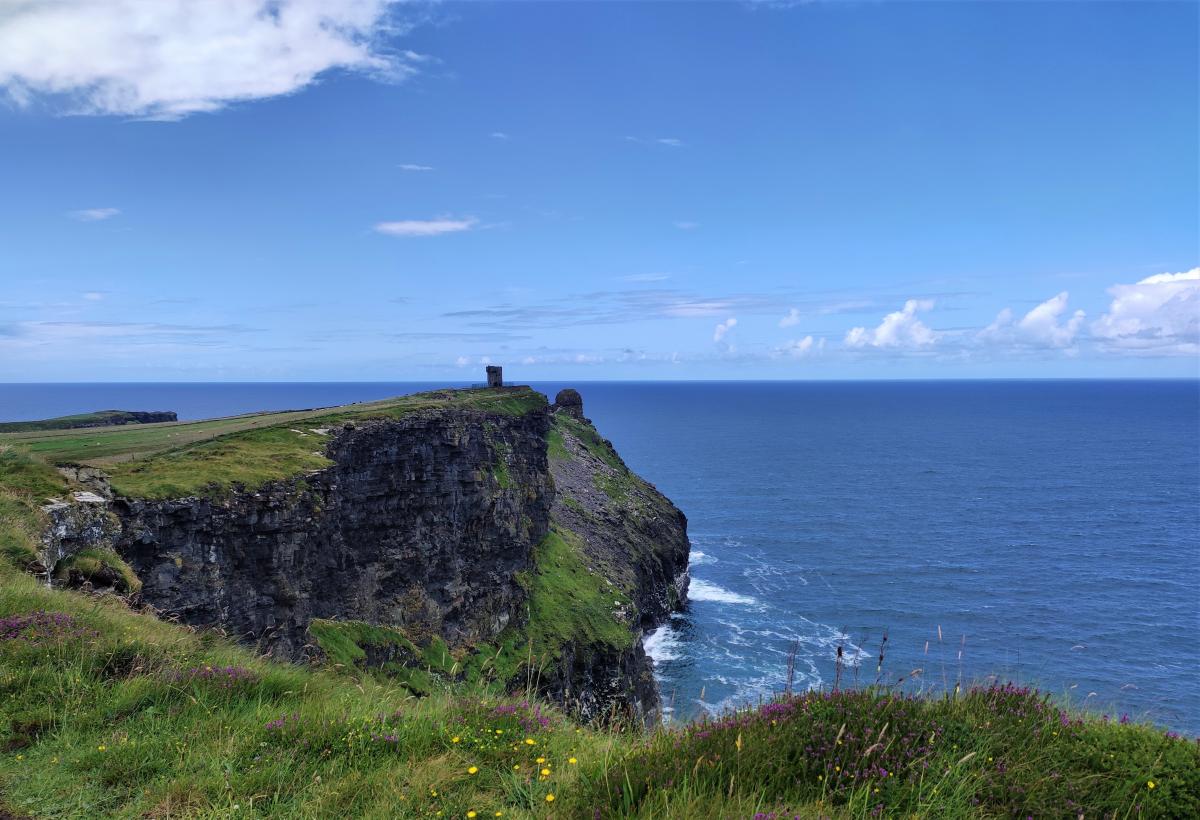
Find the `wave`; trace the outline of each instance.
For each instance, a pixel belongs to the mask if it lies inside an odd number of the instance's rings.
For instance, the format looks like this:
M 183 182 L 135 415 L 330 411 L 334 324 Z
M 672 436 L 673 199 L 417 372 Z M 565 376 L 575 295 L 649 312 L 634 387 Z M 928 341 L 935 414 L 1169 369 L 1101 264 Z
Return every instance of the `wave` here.
M 752 597 L 733 592 L 717 585 L 697 578 L 691 578 L 688 594 L 689 599 L 695 601 L 707 601 L 750 606 L 759 603 Z
M 695 566 L 714 563 L 718 560 L 717 559 L 701 551 L 696 551 L 694 550 L 690 552 L 689 559 L 690 566 Z
M 643 647 L 647 655 L 653 660 L 656 665 L 666 661 L 673 660 L 679 657 L 680 641 L 669 623 L 657 628 L 643 637 Z

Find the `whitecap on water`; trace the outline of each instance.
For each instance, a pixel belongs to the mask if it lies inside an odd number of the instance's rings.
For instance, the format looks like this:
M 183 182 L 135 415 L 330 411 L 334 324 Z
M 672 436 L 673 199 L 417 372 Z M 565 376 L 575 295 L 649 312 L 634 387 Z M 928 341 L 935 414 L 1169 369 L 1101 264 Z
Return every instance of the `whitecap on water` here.
M 707 601 L 741 605 L 756 605 L 757 601 L 754 598 L 731 591 L 712 583 L 692 577 L 688 591 L 689 599 L 695 601 Z
M 680 642 L 669 622 L 657 628 L 643 637 L 643 647 L 647 655 L 657 664 L 678 658 Z
M 689 565 L 694 566 L 715 563 L 718 559 L 701 551 L 691 551 L 689 557 Z

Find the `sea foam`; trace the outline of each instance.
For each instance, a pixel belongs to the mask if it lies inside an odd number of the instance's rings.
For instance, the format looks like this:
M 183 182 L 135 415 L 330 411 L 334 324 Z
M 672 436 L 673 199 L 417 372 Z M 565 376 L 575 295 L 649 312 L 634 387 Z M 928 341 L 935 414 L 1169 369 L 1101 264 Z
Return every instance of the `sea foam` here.
M 697 578 L 692 578 L 688 590 L 689 599 L 695 601 L 707 601 L 741 605 L 756 605 L 757 601 L 752 597 L 733 592 L 717 585 Z

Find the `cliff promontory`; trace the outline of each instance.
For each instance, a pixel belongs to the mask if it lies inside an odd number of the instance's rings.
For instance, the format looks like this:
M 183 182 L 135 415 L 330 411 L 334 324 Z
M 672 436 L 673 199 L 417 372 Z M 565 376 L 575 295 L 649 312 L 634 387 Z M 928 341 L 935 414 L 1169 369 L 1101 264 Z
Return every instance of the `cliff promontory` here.
M 112 588 L 186 624 L 217 628 L 278 658 L 332 663 L 354 673 L 388 674 L 420 695 L 438 682 L 467 680 L 508 688 L 533 687 L 587 720 L 619 712 L 654 720 L 660 703 L 640 637 L 685 601 L 688 546 L 685 516 L 663 496 L 632 472 L 584 416 L 579 394 L 565 390 L 553 407 L 529 387 L 423 393 L 389 402 L 269 416 L 206 436 L 184 422 L 173 436 L 185 442 L 126 454 L 109 452 L 101 431 L 78 448 L 98 447 L 105 457 L 82 462 L 61 439 L 51 441 L 62 487 L 42 508 L 49 523 L 29 567 L 60 584 Z

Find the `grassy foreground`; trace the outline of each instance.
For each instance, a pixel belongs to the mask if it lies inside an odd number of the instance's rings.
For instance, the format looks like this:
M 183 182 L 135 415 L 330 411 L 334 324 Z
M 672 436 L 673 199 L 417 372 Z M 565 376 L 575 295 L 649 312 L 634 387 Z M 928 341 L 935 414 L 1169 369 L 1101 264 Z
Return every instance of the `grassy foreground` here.
M 419 699 L 408 688 L 353 670 L 349 674 L 271 662 L 216 638 L 130 611 L 120 600 L 47 589 L 23 573 L 0 565 L 0 812 L 40 817 L 700 817 L 1029 816 L 1200 817 L 1200 748 L 1150 727 L 1068 715 L 1034 693 L 1013 687 L 970 692 L 956 698 L 920 699 L 863 691 L 809 693 L 713 721 L 653 733 L 577 726 L 549 706 L 467 685 L 443 684 Z

